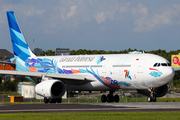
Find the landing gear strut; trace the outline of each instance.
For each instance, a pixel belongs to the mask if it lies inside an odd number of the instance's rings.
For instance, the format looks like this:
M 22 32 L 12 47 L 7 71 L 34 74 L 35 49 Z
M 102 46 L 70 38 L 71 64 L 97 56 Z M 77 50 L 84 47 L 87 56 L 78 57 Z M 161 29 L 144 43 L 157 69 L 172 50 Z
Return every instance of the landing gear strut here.
M 101 97 L 101 101 L 102 103 L 109 102 L 107 103 L 115 102 L 119 102 L 119 95 L 112 96 L 114 95 L 112 94 L 116 91 L 110 91 L 108 95 L 106 96 L 107 95 L 102 95 Z
M 151 88 L 150 96 L 148 98 L 148 102 L 156 102 L 156 96 L 155 89 Z

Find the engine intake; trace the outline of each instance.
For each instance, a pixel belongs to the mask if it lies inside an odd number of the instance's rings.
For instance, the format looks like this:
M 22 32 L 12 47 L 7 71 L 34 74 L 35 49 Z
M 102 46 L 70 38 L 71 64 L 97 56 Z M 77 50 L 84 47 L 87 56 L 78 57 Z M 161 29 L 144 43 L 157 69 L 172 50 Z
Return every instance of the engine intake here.
M 35 90 L 36 94 L 37 94 L 44 97 L 51 98 L 59 98 L 63 96 L 65 92 L 66 89 L 64 83 L 62 81 L 58 80 L 48 80 L 44 81 L 40 83 L 35 86 Z
M 156 95 L 156 97 L 162 97 L 167 94 L 168 89 L 167 85 L 163 85 L 163 86 L 157 88 Z

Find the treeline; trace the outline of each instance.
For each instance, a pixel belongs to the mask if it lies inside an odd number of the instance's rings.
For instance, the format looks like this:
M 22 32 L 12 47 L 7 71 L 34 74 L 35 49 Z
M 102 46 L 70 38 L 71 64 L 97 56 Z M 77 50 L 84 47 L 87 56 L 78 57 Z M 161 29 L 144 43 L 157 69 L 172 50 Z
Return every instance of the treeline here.
M 16 80 L 11 81 L 8 79 L 4 81 L 5 82 L 0 83 L 0 91 L 17 91 L 17 85 L 20 81 L 16 79 Z
M 170 62 L 171 62 L 171 55 L 175 55 L 180 53 L 180 49 L 176 50 L 177 51 L 172 51 L 166 52 L 166 50 L 160 50 L 162 49 L 157 50 L 147 51 L 134 49 L 128 48 L 130 49 L 125 50 L 127 49 L 118 51 L 113 51 L 97 50 L 85 50 L 87 49 L 72 50 L 70 51 L 70 55 L 84 55 L 88 54 L 86 55 L 101 54 L 126 54 L 133 51 L 142 51 L 140 52 L 155 54 L 161 56 L 165 58 Z M 176 72 L 174 78 L 173 77 L 173 82 L 174 86 L 176 86 L 180 85 L 180 72 Z M 55 55 L 55 51 L 49 50 L 45 51 L 44 50 L 44 54 L 48 56 L 52 56 Z
M 175 51 L 166 52 L 166 50 L 160 50 L 162 49 L 157 50 L 147 51 L 134 49 L 128 48 L 130 49 L 125 50 L 127 49 L 118 51 L 113 51 L 97 50 L 85 50 L 87 49 L 72 50 L 70 51 L 70 55 L 84 55 L 88 54 L 86 55 L 101 54 L 126 54 L 133 51 L 142 51 L 140 52 L 155 54 L 161 56 L 165 58 L 169 61 L 171 61 L 171 55 L 175 54 L 179 54 L 180 53 L 180 49 Z M 44 50 L 44 55 L 48 56 L 52 56 L 55 55 L 55 51 L 49 50 L 45 51 Z

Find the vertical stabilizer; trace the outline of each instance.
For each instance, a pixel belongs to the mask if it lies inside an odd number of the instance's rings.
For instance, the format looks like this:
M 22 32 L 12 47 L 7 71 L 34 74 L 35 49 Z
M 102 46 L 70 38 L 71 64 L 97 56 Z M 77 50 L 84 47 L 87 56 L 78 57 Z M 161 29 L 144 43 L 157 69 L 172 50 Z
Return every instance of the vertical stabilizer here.
M 32 52 L 28 46 L 26 41 L 20 28 L 16 19 L 13 11 L 8 11 L 7 13 L 7 17 L 9 26 L 10 34 L 13 48 L 14 56 L 16 59 L 16 67 L 20 66 L 21 65 L 22 69 L 24 64 L 24 63 L 28 57 L 35 57 L 35 56 Z

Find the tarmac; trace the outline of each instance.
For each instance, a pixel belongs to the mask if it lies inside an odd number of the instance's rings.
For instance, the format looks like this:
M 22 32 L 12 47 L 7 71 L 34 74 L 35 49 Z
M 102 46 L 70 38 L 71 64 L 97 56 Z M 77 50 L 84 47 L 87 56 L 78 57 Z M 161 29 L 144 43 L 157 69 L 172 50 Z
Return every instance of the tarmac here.
M 65 103 L 61 104 L 0 104 L 0 114 L 5 113 L 50 113 L 54 112 L 58 113 L 71 112 L 155 112 L 174 111 L 180 111 L 180 102 L 137 102 L 133 103 L 89 103 L 63 104 Z

